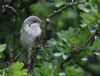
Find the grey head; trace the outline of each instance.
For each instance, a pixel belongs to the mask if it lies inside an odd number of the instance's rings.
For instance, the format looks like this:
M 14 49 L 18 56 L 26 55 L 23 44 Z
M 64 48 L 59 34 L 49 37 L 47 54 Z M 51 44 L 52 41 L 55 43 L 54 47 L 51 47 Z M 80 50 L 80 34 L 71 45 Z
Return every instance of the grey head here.
M 40 24 L 41 20 L 36 16 L 29 16 L 29 17 L 25 19 L 23 25 L 27 25 L 26 24 L 30 26 L 31 24 L 36 23 Z

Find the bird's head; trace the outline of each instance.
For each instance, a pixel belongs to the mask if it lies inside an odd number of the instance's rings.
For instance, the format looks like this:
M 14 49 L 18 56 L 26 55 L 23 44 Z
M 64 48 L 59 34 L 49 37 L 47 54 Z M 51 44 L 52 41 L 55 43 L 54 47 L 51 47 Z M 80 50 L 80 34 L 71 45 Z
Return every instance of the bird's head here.
M 39 24 L 43 21 L 39 20 L 41 19 L 36 16 L 29 16 L 29 17 L 25 19 L 23 25 L 27 25 L 31 26 L 33 24 Z

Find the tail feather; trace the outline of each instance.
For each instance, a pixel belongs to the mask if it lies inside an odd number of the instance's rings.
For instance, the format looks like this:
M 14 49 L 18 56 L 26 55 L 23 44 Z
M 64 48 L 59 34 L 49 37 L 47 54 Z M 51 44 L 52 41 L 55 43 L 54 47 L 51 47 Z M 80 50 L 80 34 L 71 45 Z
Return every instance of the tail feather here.
M 25 66 L 28 70 L 29 74 L 31 71 L 31 62 L 30 53 L 29 49 L 24 49 L 24 60 Z

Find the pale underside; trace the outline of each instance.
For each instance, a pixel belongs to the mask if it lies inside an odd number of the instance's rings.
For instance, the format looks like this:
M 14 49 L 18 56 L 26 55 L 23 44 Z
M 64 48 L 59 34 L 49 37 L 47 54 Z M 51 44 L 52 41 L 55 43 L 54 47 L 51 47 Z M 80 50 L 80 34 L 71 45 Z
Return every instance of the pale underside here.
M 35 23 L 30 26 L 28 25 L 23 26 L 23 29 L 21 29 L 20 33 L 21 37 L 20 35 L 20 41 L 23 48 L 28 49 L 35 45 L 35 41 L 38 36 L 40 36 L 41 32 L 41 30 L 38 23 Z

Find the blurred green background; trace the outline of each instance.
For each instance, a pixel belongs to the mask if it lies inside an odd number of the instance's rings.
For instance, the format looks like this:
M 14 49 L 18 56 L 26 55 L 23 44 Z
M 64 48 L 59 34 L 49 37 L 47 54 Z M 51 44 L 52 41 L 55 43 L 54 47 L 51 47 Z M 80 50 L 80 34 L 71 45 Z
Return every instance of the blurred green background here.
M 31 75 L 27 74 L 27 70 L 24 66 L 23 59 L 23 50 L 20 44 L 19 39 L 20 35 L 19 33 L 24 19 L 31 15 L 33 15 L 37 16 L 43 21 L 52 13 L 53 13 L 55 9 L 56 11 L 64 7 L 69 5 L 71 3 L 77 3 L 78 4 L 70 6 L 59 13 L 54 15 L 51 19 L 50 17 L 50 22 L 47 27 L 45 35 L 45 38 L 41 39 L 44 50 L 48 55 L 47 57 L 44 53 L 39 52 L 35 61 L 36 62 L 32 62 L 33 65 L 35 65 L 32 69 L 32 76 L 100 76 L 100 0 L 0 0 L 0 76 L 29 76 Z M 72 53 L 77 50 L 72 51 L 74 50 L 72 49 L 77 48 L 81 49 L 81 52 L 73 55 Z M 45 22 L 41 24 L 42 31 L 44 31 L 44 28 L 46 24 Z M 62 62 L 64 63 L 65 67 L 62 68 L 60 67 Z M 73 57 L 68 61 L 65 60 L 70 56 Z M 90 38 L 92 34 L 93 36 L 88 42 L 89 36 Z M 94 35 L 93 34 L 98 30 L 98 32 Z M 79 4 L 81 2 L 85 2 L 81 4 Z M 87 43 L 85 46 L 84 45 L 87 41 Z

